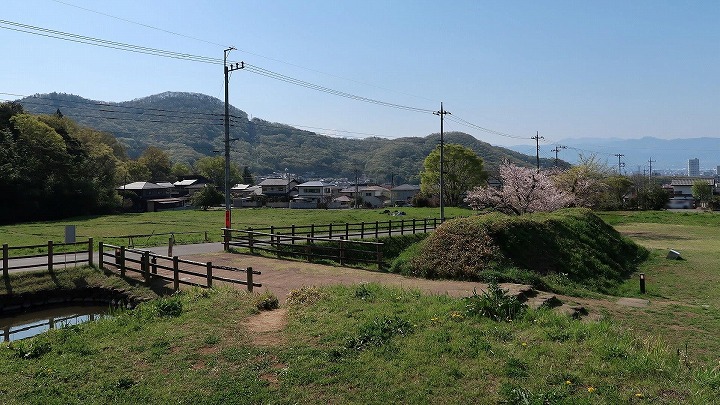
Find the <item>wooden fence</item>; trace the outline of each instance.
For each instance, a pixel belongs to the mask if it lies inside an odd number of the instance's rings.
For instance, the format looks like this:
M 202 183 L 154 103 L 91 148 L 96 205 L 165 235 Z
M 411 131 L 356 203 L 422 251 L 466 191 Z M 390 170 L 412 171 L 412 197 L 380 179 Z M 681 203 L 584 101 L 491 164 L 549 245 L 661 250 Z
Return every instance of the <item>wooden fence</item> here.
M 48 270 L 52 272 L 55 265 L 62 265 L 82 263 L 87 263 L 92 266 L 93 264 L 93 238 L 89 238 L 87 241 L 71 243 L 55 243 L 49 240 L 46 244 L 38 245 L 16 246 L 11 247 L 7 244 L 2 244 L 2 265 L 3 277 L 8 277 L 8 270 L 33 268 L 47 265 Z M 35 254 L 23 254 L 11 256 L 9 252 L 17 250 L 35 250 L 42 249 L 46 252 Z M 57 248 L 70 247 L 75 247 L 80 245 L 82 249 L 76 249 L 56 251 Z M 81 258 L 74 257 L 70 260 L 67 255 L 76 255 L 81 254 Z M 47 258 L 41 263 L 32 259 L 37 258 Z
M 331 238 L 357 239 L 376 238 L 387 236 L 398 235 L 420 233 L 426 233 L 435 229 L 442 221 L 438 218 L 426 218 L 424 219 L 405 219 L 369 222 L 334 224 L 321 224 L 281 226 L 274 226 L 259 228 L 246 228 L 250 231 L 263 232 L 278 235 L 303 236 Z
M 246 248 L 252 255 L 257 251 L 269 252 L 276 255 L 279 259 L 283 256 L 303 258 L 310 262 L 323 259 L 333 260 L 343 265 L 350 263 L 367 263 L 377 265 L 378 270 L 382 270 L 383 264 L 382 243 L 346 239 L 341 235 L 339 239 L 332 238 L 268 233 L 249 230 L 238 230 L 223 228 L 226 251 L 229 247 Z
M 248 291 L 252 292 L 254 287 L 259 287 L 263 285 L 253 281 L 253 276 L 262 274 L 249 267 L 245 269 L 226 266 L 214 265 L 210 262 L 205 263 L 181 259 L 176 256 L 164 256 L 141 250 L 106 244 L 101 242 L 98 247 L 100 266 L 103 270 L 107 266 L 118 270 L 121 276 L 125 276 L 127 271 L 138 273 L 143 277 L 146 283 L 150 283 L 154 279 L 161 279 L 173 282 L 173 289 L 177 292 L 181 283 L 209 288 L 213 286 L 213 280 L 237 284 L 246 285 Z M 238 279 L 229 275 L 243 275 L 245 280 Z M 180 278 L 181 273 L 193 278 Z
M 189 232 L 168 232 L 162 233 L 140 234 L 125 235 L 115 236 L 103 236 L 102 238 L 103 240 L 114 239 L 127 239 L 127 247 L 134 248 L 136 244 L 136 239 L 146 238 L 144 245 L 148 245 L 150 238 L 164 236 L 169 237 L 170 243 L 175 244 L 176 240 L 175 237 L 177 235 L 200 235 L 204 236 L 203 242 L 209 242 L 208 231 L 191 231 Z

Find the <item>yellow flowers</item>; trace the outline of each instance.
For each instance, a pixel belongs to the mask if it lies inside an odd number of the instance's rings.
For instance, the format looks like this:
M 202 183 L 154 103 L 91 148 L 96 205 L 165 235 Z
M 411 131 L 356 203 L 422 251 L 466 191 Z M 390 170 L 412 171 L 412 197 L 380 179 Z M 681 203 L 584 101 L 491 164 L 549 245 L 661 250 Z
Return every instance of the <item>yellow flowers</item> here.
M 635 397 L 639 399 L 643 399 L 644 397 L 644 395 L 643 394 L 638 392 L 638 393 L 635 394 Z
M 569 386 L 573 384 L 571 381 L 567 380 L 565 382 L 566 387 L 567 386 Z
M 524 347 L 528 346 L 527 345 L 527 343 L 526 342 L 522 342 L 521 346 L 522 345 Z
M 460 312 L 456 311 L 453 311 L 450 316 L 451 316 L 451 319 L 455 320 L 459 320 L 463 318 L 463 316 Z
M 589 386 L 587 389 L 588 393 L 592 393 L 596 391 L 596 388 L 592 386 Z

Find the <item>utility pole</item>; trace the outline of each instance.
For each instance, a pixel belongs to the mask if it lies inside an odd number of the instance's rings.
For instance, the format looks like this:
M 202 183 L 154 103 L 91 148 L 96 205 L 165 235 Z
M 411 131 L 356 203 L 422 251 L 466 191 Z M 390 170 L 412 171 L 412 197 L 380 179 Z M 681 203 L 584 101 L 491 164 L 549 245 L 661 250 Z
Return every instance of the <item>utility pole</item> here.
M 649 164 L 649 176 L 651 179 L 653 174 L 652 171 L 652 163 L 656 161 L 651 158 L 650 157 Z
M 232 71 L 244 68 L 244 62 L 238 63 L 228 66 L 227 63 L 227 58 L 229 51 L 237 49 L 233 47 L 230 47 L 224 50 L 224 74 L 225 96 L 224 126 L 225 160 L 225 182 L 224 186 L 225 196 L 225 207 L 226 211 L 225 216 L 225 228 L 231 228 L 231 207 L 230 184 L 230 139 L 229 134 L 230 130 L 229 119 L 229 73 Z
M 551 151 L 555 152 L 555 160 L 554 164 L 556 168 L 558 165 L 558 152 L 563 149 L 566 149 L 566 146 L 559 145 L 555 145 L 557 146 L 553 149 Z
M 452 113 L 444 110 L 442 101 L 440 110 L 433 113 L 434 114 L 440 116 L 440 211 L 441 223 L 445 221 L 444 208 L 444 126 L 444 115 Z
M 544 137 L 540 136 L 539 135 L 539 131 L 536 131 L 536 136 L 531 138 L 532 139 L 536 140 L 536 159 L 537 171 L 539 172 L 540 167 L 539 148 L 539 141 L 540 139 L 544 139 Z
M 354 202 L 354 206 L 357 210 L 358 206 L 359 193 L 358 176 L 358 170 L 357 168 L 354 170 L 355 174 L 355 191 Z
M 394 184 L 394 173 L 391 172 L 391 176 L 390 191 L 390 196 L 391 206 L 394 206 L 393 192 Z
M 621 173 L 621 169 L 623 165 L 622 165 L 621 161 L 621 157 L 623 157 L 626 155 L 622 154 L 615 154 L 614 156 L 618 157 L 618 172 L 619 176 Z

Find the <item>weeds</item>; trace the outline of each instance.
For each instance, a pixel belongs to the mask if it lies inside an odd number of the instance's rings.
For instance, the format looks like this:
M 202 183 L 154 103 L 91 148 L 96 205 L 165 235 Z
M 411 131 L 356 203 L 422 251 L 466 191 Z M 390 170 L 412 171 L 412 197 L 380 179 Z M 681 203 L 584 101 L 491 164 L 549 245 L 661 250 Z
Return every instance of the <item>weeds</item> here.
M 277 297 L 269 291 L 266 291 L 261 294 L 254 295 L 253 299 L 253 303 L 256 308 L 261 311 L 267 311 L 279 308 L 279 301 Z
M 516 297 L 509 295 L 507 290 L 503 290 L 497 283 L 492 283 L 488 285 L 488 290 L 479 295 L 475 289 L 473 295 L 465 298 L 465 313 L 469 316 L 482 316 L 497 321 L 511 322 L 520 315 L 527 309 L 527 305 L 519 301 Z

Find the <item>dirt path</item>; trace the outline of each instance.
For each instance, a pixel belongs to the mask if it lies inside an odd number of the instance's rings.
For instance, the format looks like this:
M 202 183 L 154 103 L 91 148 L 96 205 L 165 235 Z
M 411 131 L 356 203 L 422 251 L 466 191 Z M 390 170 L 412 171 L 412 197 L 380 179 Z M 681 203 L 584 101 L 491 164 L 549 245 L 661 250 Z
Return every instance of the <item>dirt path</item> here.
M 416 289 L 427 293 L 460 297 L 472 295 L 474 288 L 479 292 L 487 288 L 487 284 L 482 283 L 444 280 L 431 280 L 406 277 L 396 274 L 379 272 L 352 268 L 330 266 L 297 261 L 288 261 L 256 256 L 225 253 L 206 253 L 183 258 L 204 262 L 211 261 L 215 264 L 242 268 L 251 267 L 255 270 L 259 270 L 263 274 L 256 276 L 255 281 L 263 284 L 259 291 L 268 290 L 277 296 L 282 303 L 290 291 L 305 286 L 319 286 L 343 284 L 376 283 L 410 289 Z M 508 289 L 510 293 L 518 293 L 528 287 L 520 284 L 503 284 L 503 289 Z

